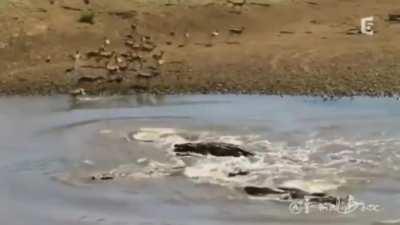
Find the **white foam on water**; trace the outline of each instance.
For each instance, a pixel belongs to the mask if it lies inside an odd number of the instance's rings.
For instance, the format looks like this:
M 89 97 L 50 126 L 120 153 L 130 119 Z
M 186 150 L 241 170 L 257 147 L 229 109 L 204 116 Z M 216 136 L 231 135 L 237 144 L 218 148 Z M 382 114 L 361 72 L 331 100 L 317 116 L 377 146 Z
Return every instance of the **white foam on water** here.
M 79 96 L 75 98 L 77 100 L 81 102 L 90 102 L 103 100 L 105 99 L 104 97 L 90 96 Z
M 143 178 L 159 178 L 169 176 L 182 171 L 184 166 L 185 165 L 178 162 L 174 163 L 162 163 L 157 161 L 151 160 L 141 161 L 140 164 L 147 164 L 145 165 L 131 164 L 127 164 L 121 165 L 116 168 L 109 171 L 103 173 L 111 175 L 116 179 L 125 177 L 136 178 L 134 179 Z
M 218 138 L 218 141 L 231 144 L 238 145 L 243 145 L 243 141 L 240 136 L 222 136 Z
M 173 135 L 177 132 L 176 131 L 175 129 L 167 128 L 140 128 L 140 129 L 132 134 L 132 138 L 137 141 L 148 142 L 154 142 L 159 141 L 164 137 L 169 135 Z
M 105 135 L 110 134 L 113 132 L 112 130 L 108 129 L 101 129 L 100 131 L 99 129 L 99 134 Z
M 180 144 L 187 143 L 188 141 L 188 140 L 181 136 L 177 134 L 172 134 L 174 135 L 168 135 L 163 137 L 159 143 L 162 147 L 167 148 L 165 149 L 171 148 L 176 144 Z
M 137 161 L 138 164 L 140 164 L 148 162 L 148 159 L 146 158 L 139 158 Z
M 272 187 L 289 187 L 296 188 L 310 192 L 327 192 L 336 190 L 349 182 L 369 181 L 368 174 L 375 174 L 384 169 L 395 169 L 400 161 L 400 139 L 383 139 L 351 140 L 344 138 L 330 139 L 315 138 L 304 141 L 304 145 L 290 146 L 284 142 L 273 142 L 259 135 L 221 135 L 217 133 L 208 131 L 190 132 L 182 129 L 145 127 L 136 131 L 132 137 L 135 141 L 147 142 L 169 156 L 169 162 L 162 163 L 148 159 L 141 159 L 134 165 L 123 165 L 109 172 L 118 176 L 122 175 L 133 178 L 152 178 L 169 176 L 178 173 L 195 182 L 216 184 L 231 187 L 242 187 L 248 185 Z M 205 156 L 177 157 L 173 151 L 174 145 L 188 142 L 221 142 L 233 144 L 240 146 L 255 153 L 255 157 L 223 157 Z M 389 159 L 385 158 L 388 154 L 392 155 Z M 382 159 L 387 164 L 382 165 Z M 390 145 L 391 150 L 387 150 Z
M 181 172 L 184 166 L 185 165 L 171 164 L 162 163 L 155 161 L 151 161 L 148 165 L 140 170 L 140 171 L 132 173 L 128 175 L 129 177 L 138 178 L 158 178 L 173 175 L 173 174 Z
M 398 219 L 387 220 L 379 221 L 372 224 L 374 225 L 400 225 L 400 218 Z
M 184 171 L 184 175 L 198 182 L 210 183 L 230 186 L 248 184 L 257 179 L 257 174 L 252 172 L 260 170 L 264 164 L 262 160 L 258 160 L 254 161 L 250 159 L 243 157 L 220 157 L 206 156 L 208 157 L 201 158 L 192 165 L 187 166 Z M 244 176 L 238 175 L 234 175 L 241 172 L 249 172 L 249 174 Z
M 95 165 L 95 162 L 91 160 L 83 160 L 82 163 L 88 165 L 92 166 Z
M 146 142 L 153 143 L 155 147 L 161 148 L 163 150 L 167 149 L 167 152 L 172 153 L 173 147 L 176 144 L 180 144 L 189 142 L 189 140 L 185 137 L 188 136 L 188 131 L 178 129 L 166 128 L 141 128 L 135 132 L 131 133 L 131 139 L 141 142 Z
M 314 180 L 291 180 L 284 182 L 279 186 L 281 187 L 290 188 L 294 188 L 298 189 L 303 190 L 310 193 L 323 193 L 335 190 L 347 182 L 344 179 L 340 180 L 332 180 L 316 179 Z

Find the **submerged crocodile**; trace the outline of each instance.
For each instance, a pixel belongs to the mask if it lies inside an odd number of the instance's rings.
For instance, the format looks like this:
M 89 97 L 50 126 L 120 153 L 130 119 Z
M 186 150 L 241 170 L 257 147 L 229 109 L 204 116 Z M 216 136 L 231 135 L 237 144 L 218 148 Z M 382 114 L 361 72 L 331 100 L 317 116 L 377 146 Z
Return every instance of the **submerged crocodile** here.
M 204 155 L 211 155 L 221 157 L 240 157 L 242 156 L 247 157 L 254 156 L 254 153 L 244 150 L 238 146 L 233 144 L 224 143 L 216 142 L 208 142 L 206 143 L 192 143 L 176 144 L 174 147 L 174 152 L 178 155 L 189 155 L 192 153 Z

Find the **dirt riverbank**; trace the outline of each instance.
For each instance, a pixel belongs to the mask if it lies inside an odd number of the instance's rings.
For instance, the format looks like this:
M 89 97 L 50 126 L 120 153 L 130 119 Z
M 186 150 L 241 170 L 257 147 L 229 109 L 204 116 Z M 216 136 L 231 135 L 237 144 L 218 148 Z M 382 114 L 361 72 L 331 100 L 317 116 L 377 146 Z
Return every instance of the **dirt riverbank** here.
M 43 94 L 66 93 L 79 87 L 91 93 L 120 93 L 143 92 L 166 93 L 258 93 L 273 94 L 346 96 L 353 95 L 400 95 L 400 21 L 388 21 L 389 14 L 400 13 L 400 6 L 397 0 L 378 1 L 374 0 L 280 0 L 183 1 L 70 0 L 15 0 L 11 1 L 0 0 L 0 94 Z M 374 16 L 376 34 L 372 36 L 362 35 L 357 32 L 361 17 Z

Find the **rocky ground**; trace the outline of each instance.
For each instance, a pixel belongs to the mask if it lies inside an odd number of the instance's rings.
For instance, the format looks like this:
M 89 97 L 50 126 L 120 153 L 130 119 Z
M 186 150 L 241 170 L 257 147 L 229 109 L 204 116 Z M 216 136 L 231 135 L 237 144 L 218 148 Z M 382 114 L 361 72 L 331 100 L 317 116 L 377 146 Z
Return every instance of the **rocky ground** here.
M 91 93 L 98 94 L 146 92 L 163 93 L 250 93 L 339 96 L 362 95 L 396 95 L 400 93 L 400 47 L 397 42 L 400 37 L 400 18 L 395 17 L 400 11 L 398 0 L 243 0 L 177 0 L 164 1 L 116 0 L 0 0 L 0 93 L 5 94 L 43 94 L 66 93 L 80 87 Z M 374 15 L 376 35 L 370 36 L 359 34 L 360 18 Z

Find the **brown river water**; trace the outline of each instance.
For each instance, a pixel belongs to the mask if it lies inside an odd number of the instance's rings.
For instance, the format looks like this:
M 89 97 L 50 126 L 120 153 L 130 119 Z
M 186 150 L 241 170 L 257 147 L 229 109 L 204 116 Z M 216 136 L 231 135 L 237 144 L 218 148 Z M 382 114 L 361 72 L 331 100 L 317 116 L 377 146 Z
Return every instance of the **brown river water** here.
M 139 95 L 131 96 L 97 97 L 72 100 L 67 96 L 39 97 L 5 97 L 0 100 L 0 224 L 9 225 L 124 225 L 257 224 L 400 224 L 400 102 L 393 99 L 360 97 L 325 102 L 318 98 L 232 95 L 198 95 L 166 96 Z M 357 202 L 378 206 L 377 210 L 357 210 L 347 214 L 317 210 L 295 214 L 289 210 L 289 203 L 273 199 L 249 197 L 241 189 L 244 185 L 277 186 L 287 183 L 310 190 L 323 191 L 342 196 L 351 195 Z M 173 144 L 188 142 L 215 141 L 236 144 L 257 154 L 254 159 L 205 157 L 182 161 L 170 153 Z M 227 177 L 227 173 L 240 169 L 252 171 L 251 176 Z M 105 172 L 117 176 L 114 180 L 91 180 L 92 176 Z

